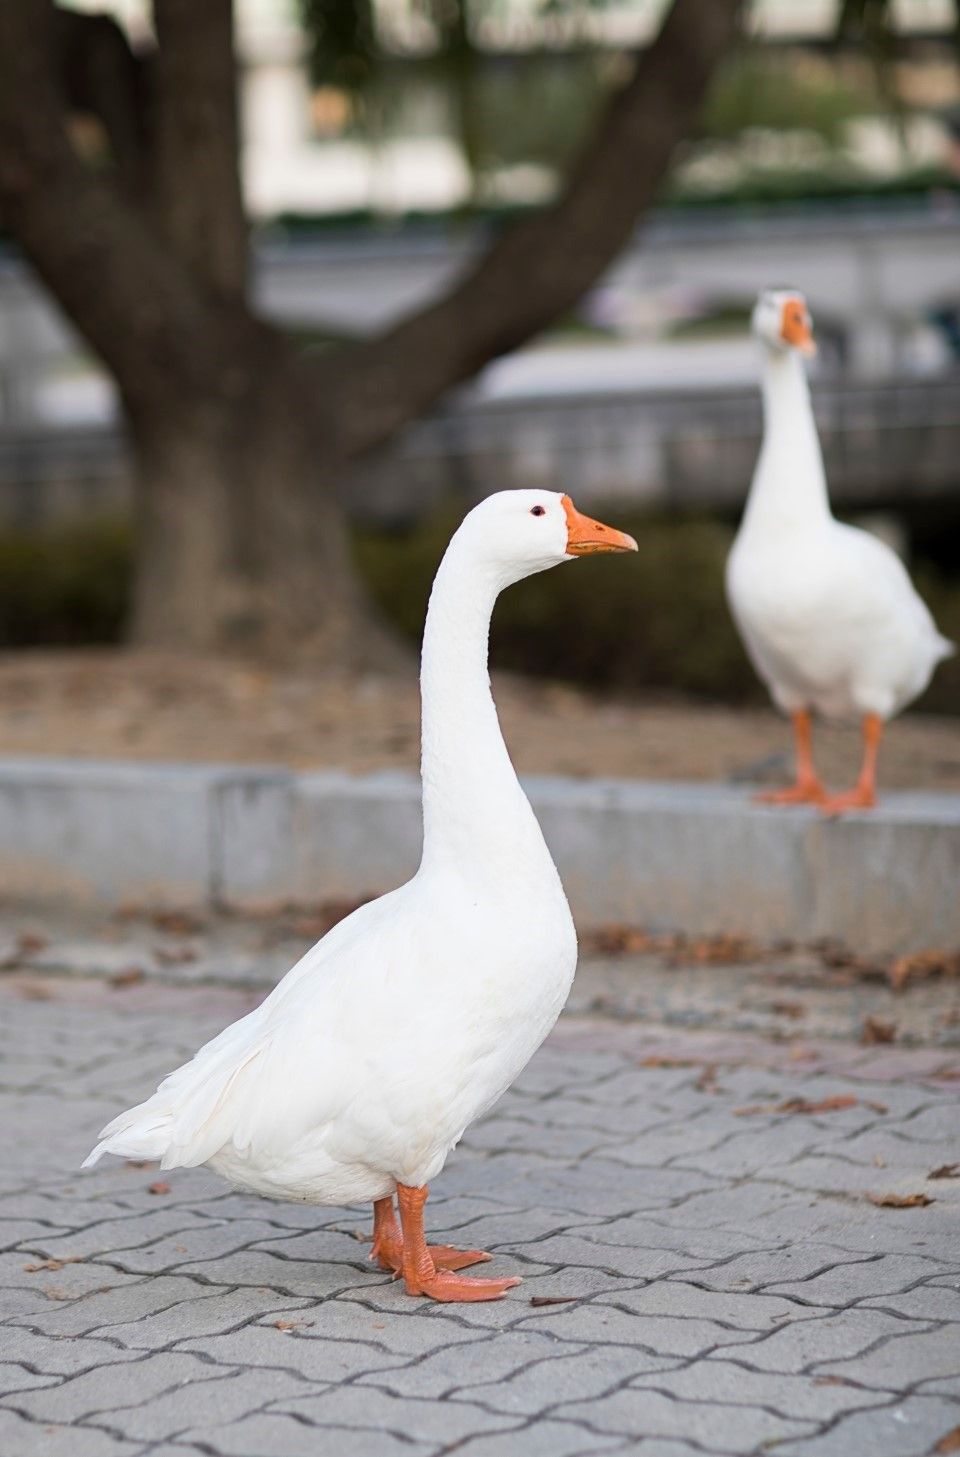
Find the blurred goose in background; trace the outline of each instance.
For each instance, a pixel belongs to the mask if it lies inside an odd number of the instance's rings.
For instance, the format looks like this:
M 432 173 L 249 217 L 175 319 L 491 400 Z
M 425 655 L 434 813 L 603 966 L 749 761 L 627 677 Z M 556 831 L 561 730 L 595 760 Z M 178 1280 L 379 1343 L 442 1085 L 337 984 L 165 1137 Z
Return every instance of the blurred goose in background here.
M 804 297 L 793 290 L 770 290 L 760 294 L 751 322 L 762 347 L 763 440 L 743 519 L 727 563 L 726 582 L 729 604 L 751 662 L 779 708 L 793 718 L 796 743 L 796 781 L 790 788 L 759 796 L 769 803 L 815 803 L 833 813 L 875 805 L 877 756 L 884 723 L 924 691 L 938 662 L 955 649 L 939 632 L 897 555 L 868 532 L 838 522 L 831 514 L 821 453 L 802 356 L 815 354 L 811 320 Z M 862 768 L 855 787 L 830 797 L 815 772 L 811 749 L 811 710 L 829 717 L 861 719 L 864 744 Z
M 499 1298 L 517 1279 L 476 1279 L 456 1272 L 490 1258 L 484 1251 L 427 1245 L 422 1221 L 428 1189 L 468 1125 L 500 1098 L 550 1031 L 568 995 L 578 955 L 574 927 L 558 874 L 503 742 L 487 671 L 488 630 L 494 602 L 503 587 L 583 554 L 637 550 L 633 538 L 580 515 L 566 495 L 521 489 L 492 495 L 468 514 L 449 544 L 434 581 L 425 628 L 421 663 L 424 844 L 420 867 L 411 882 L 348 915 L 308 952 L 257 1009 L 221 1033 L 163 1082 L 151 1098 L 108 1124 L 85 1166 L 107 1153 L 135 1159 L 159 1159 L 163 1168 L 207 1165 L 241 1189 L 271 1198 L 328 1204 L 374 1203 L 373 1259 L 405 1280 L 406 1291 L 444 1301 L 481 1301 Z

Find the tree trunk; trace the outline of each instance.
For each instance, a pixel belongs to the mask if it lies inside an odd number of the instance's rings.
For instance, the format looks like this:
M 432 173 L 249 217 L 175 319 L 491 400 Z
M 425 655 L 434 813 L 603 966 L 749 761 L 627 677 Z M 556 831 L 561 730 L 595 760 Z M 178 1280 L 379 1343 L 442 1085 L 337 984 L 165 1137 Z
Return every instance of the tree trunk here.
M 136 469 L 137 538 L 141 548 L 129 637 L 137 644 L 206 653 L 222 651 L 278 660 L 301 656 L 363 668 L 394 667 L 407 659 L 380 621 L 358 583 L 343 513 L 333 504 L 334 486 L 331 463 L 324 460 L 309 415 L 295 408 L 289 381 L 276 374 L 269 380 L 252 364 L 249 373 L 259 384 L 238 397 L 185 401 L 175 409 L 138 410 L 133 422 Z

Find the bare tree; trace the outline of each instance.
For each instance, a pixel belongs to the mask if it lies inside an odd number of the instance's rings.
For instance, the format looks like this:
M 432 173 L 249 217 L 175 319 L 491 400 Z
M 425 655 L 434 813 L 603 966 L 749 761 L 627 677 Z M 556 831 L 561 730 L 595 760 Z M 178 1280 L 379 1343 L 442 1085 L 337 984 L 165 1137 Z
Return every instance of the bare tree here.
M 310 651 L 352 662 L 382 658 L 391 649 L 357 582 L 334 487 L 356 457 L 379 443 L 491 359 L 527 340 L 575 303 L 622 248 L 655 195 L 677 143 L 690 132 L 714 69 L 734 37 L 741 0 L 674 0 L 659 32 L 609 106 L 556 203 L 509 229 L 446 296 L 380 337 L 310 357 L 252 312 L 247 292 L 247 236 L 239 179 L 236 87 L 231 0 L 153 0 L 158 46 L 149 77 L 112 20 L 57 10 L 50 0 L 4 0 L 0 7 L 0 216 L 41 278 L 119 384 L 136 461 L 138 548 L 133 635 L 141 643 L 193 650 Z M 92 168 L 78 156 L 68 126 L 73 107 L 96 114 L 110 140 L 113 169 Z

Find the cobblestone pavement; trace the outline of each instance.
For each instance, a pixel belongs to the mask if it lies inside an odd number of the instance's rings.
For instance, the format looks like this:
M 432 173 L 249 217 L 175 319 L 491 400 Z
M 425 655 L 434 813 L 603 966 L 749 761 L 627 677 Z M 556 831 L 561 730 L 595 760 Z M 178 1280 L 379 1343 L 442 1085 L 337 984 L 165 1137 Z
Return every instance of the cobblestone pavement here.
M 960 963 L 953 953 L 953 978 L 912 976 L 906 996 L 890 987 L 889 966 L 860 961 L 838 948 L 765 948 L 722 937 L 681 947 L 640 954 L 582 955 L 568 1009 L 576 1014 L 639 1018 L 676 1027 L 751 1031 L 790 1041 L 821 1037 L 858 1038 L 868 1020 L 888 1025 L 900 1045 L 960 1046 Z M 0 970 L 152 980 L 198 985 L 211 983 L 263 988 L 276 982 L 347 907 L 334 903 L 306 912 L 293 910 L 256 917 L 135 910 L 56 918 L 49 913 L 0 917 Z M 616 939 L 622 928 L 609 928 L 591 939 Z
M 960 1053 L 946 1045 L 915 1048 L 806 1040 L 792 1045 L 749 1034 L 569 1015 L 503 1103 L 468 1133 L 434 1190 L 428 1209 L 433 1236 L 492 1250 L 491 1273 L 521 1272 L 525 1282 L 500 1303 L 450 1308 L 411 1298 L 366 1261 L 367 1211 L 273 1204 L 236 1194 L 206 1171 L 171 1172 L 110 1161 L 84 1176 L 76 1168 L 105 1119 L 152 1089 L 159 1076 L 257 998 L 252 989 L 45 977 L 35 970 L 0 976 L 3 1126 L 0 1132 L 0 1452 L 5 1457 L 341 1457 L 433 1457 L 566 1457 L 635 1452 L 647 1457 L 780 1452 L 798 1457 L 900 1457 L 960 1450 Z

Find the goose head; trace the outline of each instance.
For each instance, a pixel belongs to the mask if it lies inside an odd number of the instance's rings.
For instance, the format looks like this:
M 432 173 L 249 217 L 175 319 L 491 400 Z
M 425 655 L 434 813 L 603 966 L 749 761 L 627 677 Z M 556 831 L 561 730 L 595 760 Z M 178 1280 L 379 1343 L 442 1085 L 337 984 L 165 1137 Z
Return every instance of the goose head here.
M 466 516 L 455 536 L 458 554 L 467 553 L 476 565 L 492 576 L 499 590 L 526 577 L 580 556 L 597 553 L 637 551 L 637 542 L 627 534 L 579 513 L 568 495 L 550 491 L 522 489 L 499 492 L 486 498 Z
M 792 349 L 809 357 L 816 353 L 812 321 L 804 296 L 795 289 L 766 289 L 759 296 L 752 315 L 752 330 L 767 347 L 778 352 L 786 352 Z

